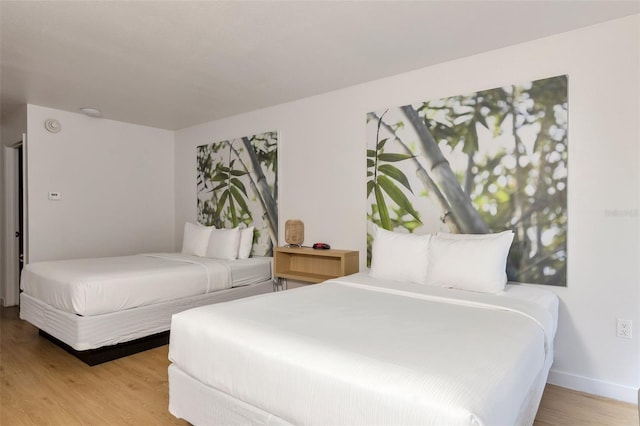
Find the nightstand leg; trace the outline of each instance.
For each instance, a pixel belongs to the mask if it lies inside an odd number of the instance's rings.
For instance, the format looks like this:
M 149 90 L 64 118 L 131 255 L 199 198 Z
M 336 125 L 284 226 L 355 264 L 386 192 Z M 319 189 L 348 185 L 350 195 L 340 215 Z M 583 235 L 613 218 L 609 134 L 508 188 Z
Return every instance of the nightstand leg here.
M 274 285 L 274 292 L 279 291 L 287 290 L 287 279 L 285 278 L 281 278 L 278 277 L 273 281 Z

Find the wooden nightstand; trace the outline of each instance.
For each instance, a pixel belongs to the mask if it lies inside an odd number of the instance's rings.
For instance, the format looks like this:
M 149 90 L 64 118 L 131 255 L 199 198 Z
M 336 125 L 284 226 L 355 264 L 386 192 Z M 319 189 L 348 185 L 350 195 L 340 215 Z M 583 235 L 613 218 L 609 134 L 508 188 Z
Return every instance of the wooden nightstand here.
M 274 263 L 275 275 L 286 289 L 286 279 L 291 279 L 311 283 L 318 283 L 330 279 L 352 274 L 359 271 L 359 252 L 352 250 L 340 250 L 336 249 L 320 250 L 304 247 L 295 248 L 283 247 L 277 247 L 274 251 Z

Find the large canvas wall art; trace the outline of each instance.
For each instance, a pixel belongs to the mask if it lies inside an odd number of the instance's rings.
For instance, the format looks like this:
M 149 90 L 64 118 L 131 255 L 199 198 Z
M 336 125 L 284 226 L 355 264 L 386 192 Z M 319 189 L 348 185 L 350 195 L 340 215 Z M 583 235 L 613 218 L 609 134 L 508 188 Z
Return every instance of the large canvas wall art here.
M 278 228 L 278 209 L 277 205 L 278 193 L 278 134 L 274 131 L 223 141 L 197 147 L 197 190 L 198 220 L 201 224 L 224 228 L 251 226 L 255 227 L 252 255 L 272 255 L 273 249 L 277 244 Z
M 564 75 L 544 79 L 373 112 L 367 114 L 367 174 L 368 222 L 389 230 L 419 234 L 445 232 L 478 234 L 513 230 L 515 235 L 508 259 L 507 272 L 509 280 L 562 286 L 566 285 L 568 224 L 567 220 L 568 102 L 568 77 Z M 369 225 L 368 256 L 370 261 L 371 229 Z

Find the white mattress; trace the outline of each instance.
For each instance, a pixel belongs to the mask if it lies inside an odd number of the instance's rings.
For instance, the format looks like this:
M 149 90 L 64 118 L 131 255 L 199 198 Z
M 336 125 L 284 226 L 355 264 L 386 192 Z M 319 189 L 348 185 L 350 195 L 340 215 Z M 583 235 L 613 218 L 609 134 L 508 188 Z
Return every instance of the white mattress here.
M 375 280 L 362 273 L 322 284 L 182 312 L 173 316 L 169 356 L 174 368 L 194 378 L 204 386 L 292 424 L 516 424 L 531 416 L 523 407 L 531 406 L 532 395 L 539 400 L 540 389 L 552 360 L 552 345 L 556 327 L 558 300 L 553 293 L 536 287 L 508 285 L 505 293 L 493 295 Z
M 21 287 L 25 293 L 59 310 L 84 316 L 97 315 L 160 303 L 229 288 L 237 281 L 237 286 L 268 280 L 271 276 L 271 258 L 255 258 L 239 261 L 230 261 L 192 256 L 176 253 L 158 253 L 116 257 L 39 262 L 26 265 L 22 272 Z
M 272 278 L 272 257 L 253 257 L 246 259 L 239 259 L 227 262 L 231 269 L 232 287 L 237 287 L 244 286 L 264 281 Z

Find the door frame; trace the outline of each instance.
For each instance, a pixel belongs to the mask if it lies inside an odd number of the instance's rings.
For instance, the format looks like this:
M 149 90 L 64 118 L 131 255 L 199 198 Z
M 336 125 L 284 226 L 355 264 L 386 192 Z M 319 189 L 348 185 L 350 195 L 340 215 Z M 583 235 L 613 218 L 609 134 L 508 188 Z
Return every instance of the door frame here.
M 26 191 L 27 187 L 26 180 L 26 136 L 24 133 L 22 140 L 10 146 L 4 146 L 4 170 L 5 218 L 4 231 L 5 239 L 4 243 L 5 249 L 5 272 L 1 297 L 3 306 L 14 306 L 19 304 L 19 281 L 20 277 L 19 268 L 19 241 L 15 235 L 19 227 L 19 205 L 22 201 L 23 211 L 23 230 L 21 236 L 23 243 L 23 259 L 25 266 L 28 260 L 27 237 L 27 201 Z M 22 146 L 22 171 L 23 197 L 20 201 L 18 188 L 19 178 L 19 157 L 18 150 Z

